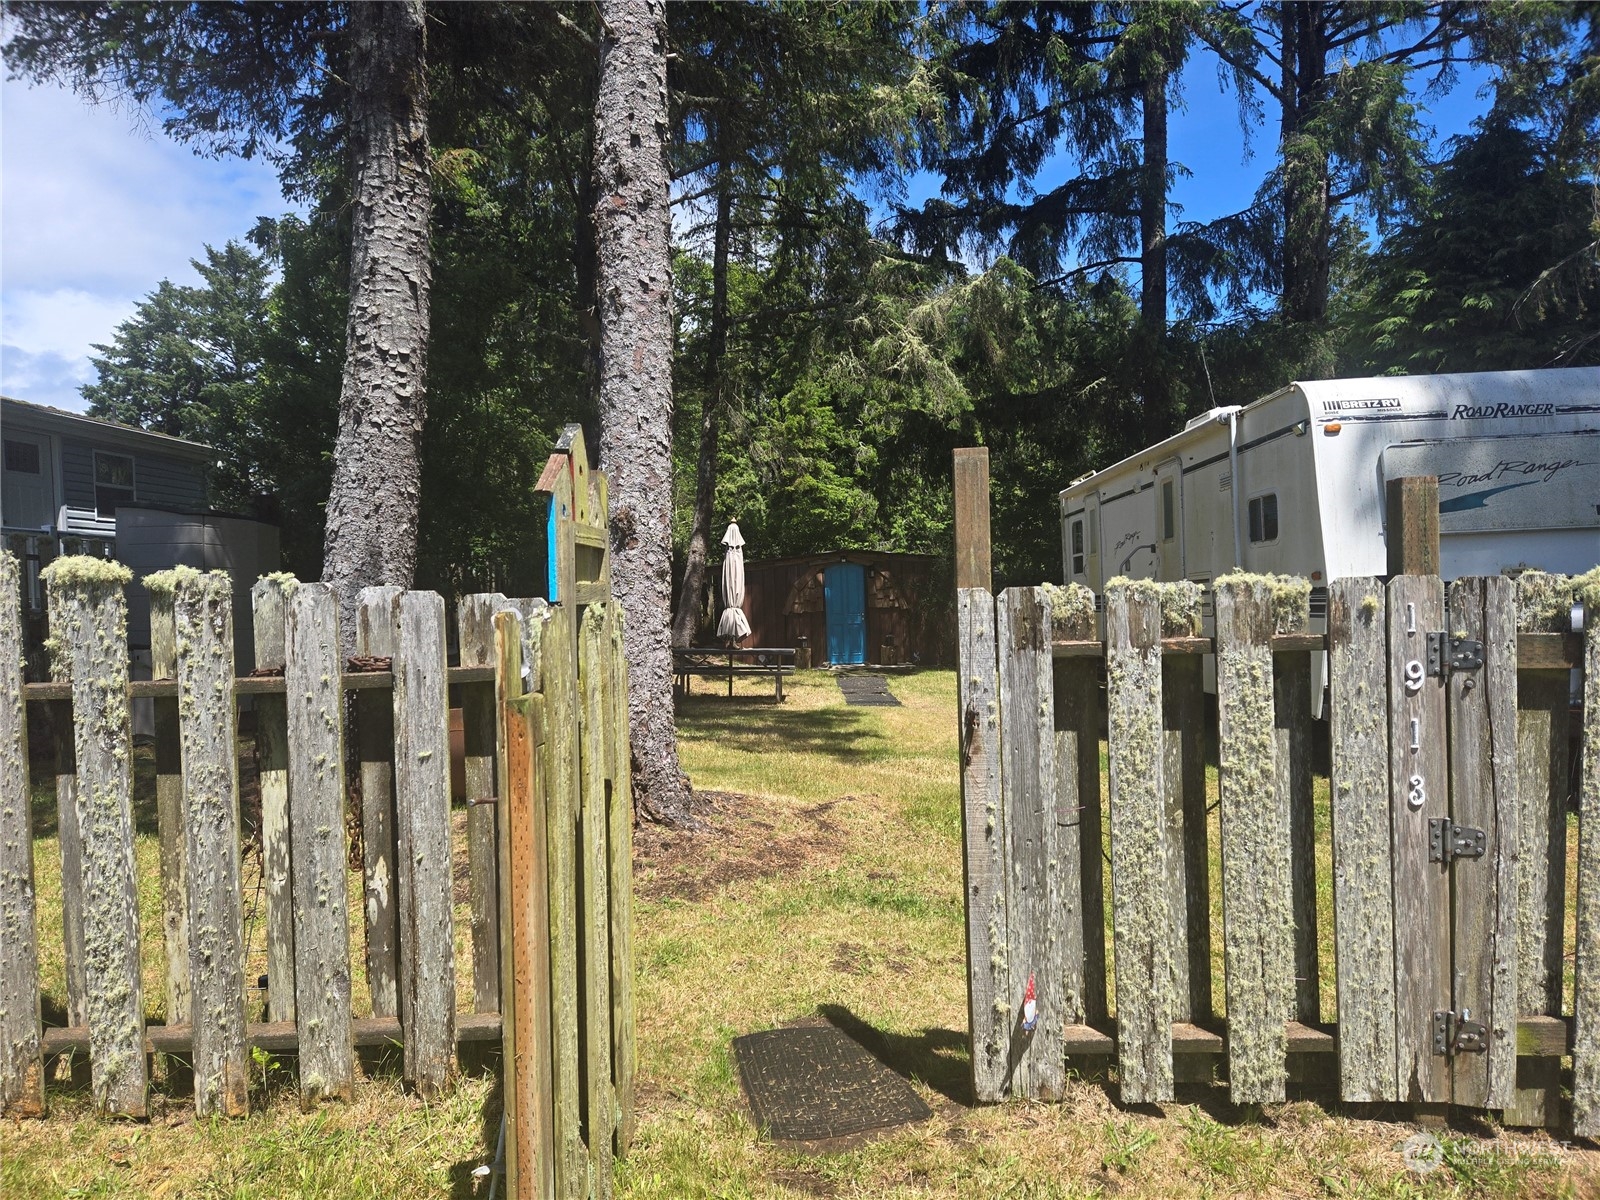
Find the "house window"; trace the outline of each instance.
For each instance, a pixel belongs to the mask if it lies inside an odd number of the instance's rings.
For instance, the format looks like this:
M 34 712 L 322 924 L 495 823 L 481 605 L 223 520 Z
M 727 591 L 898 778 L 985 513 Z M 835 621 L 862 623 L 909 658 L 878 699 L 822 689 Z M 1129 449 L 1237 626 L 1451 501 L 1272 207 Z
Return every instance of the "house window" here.
M 1085 573 L 1084 544 L 1084 521 L 1080 519 L 1073 522 L 1071 530 L 1072 554 L 1072 575 L 1080 576 Z
M 102 517 L 114 515 L 119 504 L 130 503 L 135 500 L 134 479 L 134 462 L 131 456 L 104 453 L 96 451 L 94 455 L 96 511 Z
M 40 448 L 37 443 L 11 440 L 4 440 L 4 465 L 6 470 L 35 475 L 42 474 L 41 465 Z
M 1175 482 L 1169 479 L 1162 482 L 1161 489 L 1162 519 L 1162 541 L 1172 541 L 1175 536 Z
M 1250 499 L 1249 504 L 1249 540 L 1253 543 L 1272 542 L 1278 538 L 1279 524 L 1277 496 L 1274 492 Z

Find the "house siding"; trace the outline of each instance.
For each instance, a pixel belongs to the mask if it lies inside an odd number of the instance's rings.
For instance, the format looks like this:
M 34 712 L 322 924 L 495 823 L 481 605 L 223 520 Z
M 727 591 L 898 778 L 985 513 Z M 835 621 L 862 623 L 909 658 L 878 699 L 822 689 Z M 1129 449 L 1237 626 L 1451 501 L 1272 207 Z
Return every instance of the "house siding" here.
M 136 502 L 168 508 L 192 510 L 206 508 L 206 491 L 204 473 L 200 465 L 167 456 L 135 451 L 132 455 L 134 461 Z M 93 453 L 98 448 L 113 454 L 129 454 L 126 449 L 112 445 L 98 447 L 92 442 L 78 439 L 62 438 L 61 459 L 65 500 L 70 507 L 93 508 L 95 504 Z

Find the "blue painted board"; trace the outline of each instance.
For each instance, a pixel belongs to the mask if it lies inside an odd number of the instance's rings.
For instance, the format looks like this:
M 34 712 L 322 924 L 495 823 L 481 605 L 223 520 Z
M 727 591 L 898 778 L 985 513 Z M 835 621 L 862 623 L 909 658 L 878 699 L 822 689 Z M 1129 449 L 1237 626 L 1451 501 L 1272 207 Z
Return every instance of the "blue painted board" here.
M 824 581 L 829 662 L 842 665 L 863 664 L 866 660 L 865 569 L 860 563 L 835 563 L 826 567 Z

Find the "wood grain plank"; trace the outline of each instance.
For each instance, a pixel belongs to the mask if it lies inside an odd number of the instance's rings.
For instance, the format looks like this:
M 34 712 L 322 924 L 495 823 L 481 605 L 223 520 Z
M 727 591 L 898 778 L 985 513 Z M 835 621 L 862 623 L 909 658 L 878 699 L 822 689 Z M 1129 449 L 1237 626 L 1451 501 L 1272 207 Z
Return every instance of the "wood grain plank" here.
M 1388 586 L 1391 835 L 1396 969 L 1396 1047 L 1399 1099 L 1414 1103 L 1448 1103 L 1450 1099 L 1449 1059 L 1432 1053 L 1431 1013 L 1451 1008 L 1449 931 L 1451 915 L 1448 867 L 1429 860 L 1429 821 L 1449 816 L 1446 692 L 1443 679 L 1416 673 L 1427 666 L 1427 632 L 1445 629 L 1443 585 L 1436 576 L 1404 576 L 1392 579 Z
M 1386 592 L 1376 577 L 1337 579 L 1329 584 L 1331 798 L 1336 986 L 1339 1021 L 1340 1095 L 1350 1102 L 1372 1102 L 1397 1100 L 1394 909 L 1391 847 Z
M 292 883 L 296 969 L 296 1009 L 301 1103 L 308 1106 L 319 1099 L 351 1099 L 354 1075 L 346 866 L 348 855 L 344 819 L 343 696 L 339 686 L 340 646 L 337 598 L 326 584 L 300 584 L 287 599 L 285 633 Z
M 618 1157 L 627 1156 L 636 1132 L 635 1091 L 637 1064 L 633 936 L 633 828 L 634 820 L 624 627 L 625 615 L 619 602 L 609 604 L 609 643 L 607 657 L 609 711 L 606 715 L 608 753 L 610 841 L 610 917 L 613 1081 L 617 1112 L 615 1150 Z
M 243 1117 L 249 1112 L 249 1057 L 245 1037 L 243 912 L 242 908 L 236 714 L 230 686 L 234 665 L 232 581 L 225 571 L 180 576 L 169 593 L 176 631 L 176 678 L 179 684 L 178 719 L 181 748 L 184 851 L 187 863 L 188 972 L 193 1012 L 193 1070 L 196 1116 Z
M 50 701 L 49 716 L 54 764 L 58 838 L 61 861 L 62 899 L 62 928 L 67 997 L 67 1019 L 71 1025 L 87 1025 L 86 986 L 84 968 L 82 843 L 77 816 L 77 778 L 75 728 L 71 700 Z M 52 637 L 56 636 L 56 615 L 51 613 Z M 59 664 L 56 671 L 64 675 L 68 668 Z
M 609 1195 L 615 1139 L 615 1101 L 611 1059 L 611 976 L 609 880 L 609 804 L 606 792 L 607 758 L 606 729 L 609 637 L 606 605 L 592 605 L 582 612 L 579 645 L 580 745 L 580 811 L 579 930 L 581 973 L 582 1049 L 586 1084 L 584 1118 L 593 1181 L 597 1194 Z
M 992 586 L 989 473 L 989 453 L 986 447 L 954 449 L 953 454 L 954 519 L 956 553 L 956 587 L 958 592 L 969 589 L 989 592 Z
M 1064 994 L 1064 1023 L 1069 1025 L 1102 1023 L 1107 1017 L 1102 806 L 1099 749 L 1103 706 L 1099 664 L 1092 660 L 1054 662 L 1056 806 L 1061 873 Z
M 1011 1020 L 1009 972 L 1006 957 L 1006 884 L 1004 815 L 1001 808 L 1001 720 L 994 597 L 984 588 L 964 588 L 957 591 L 959 653 L 958 698 L 969 1021 L 973 1090 L 978 1102 L 995 1103 L 1004 1097 Z
M 1166 886 L 1169 869 L 1165 823 L 1159 592 L 1155 586 L 1123 583 L 1106 588 L 1107 673 L 1111 856 L 1119 1078 L 1122 1103 L 1162 1102 L 1173 1098 L 1172 1014 L 1176 1007 L 1173 977 L 1173 932 Z
M 1202 658 L 1194 656 L 1162 657 L 1163 781 L 1168 865 L 1167 891 L 1172 918 L 1175 1021 L 1207 1020 L 1213 1013 L 1211 911 L 1204 746 L 1205 702 Z
M 21 690 L 24 647 L 19 566 L 14 555 L 0 548 L 0 1117 L 43 1117 L 44 1099 L 32 827 L 31 822 L 27 728 Z
M 178 695 L 152 699 L 153 726 L 163 930 L 166 954 L 165 990 L 167 1022 L 187 1025 L 191 1018 L 189 927 L 184 785 L 181 761 Z M 151 678 L 177 680 L 177 643 L 172 591 L 168 585 L 152 586 L 151 581 L 169 579 L 171 572 L 161 572 L 144 580 L 150 592 L 149 603 Z
M 473 1009 L 482 1013 L 500 1010 L 498 946 L 497 814 L 495 683 L 491 681 L 458 685 L 463 718 L 473 973 Z M 460 662 L 465 666 L 492 666 L 494 662 L 493 616 L 507 601 L 500 592 L 465 595 L 458 602 L 458 634 Z
M 1065 1062 L 1061 1034 L 1065 1004 L 1065 968 L 1061 958 L 1061 904 L 1055 791 L 1053 670 L 1050 652 L 1051 611 L 1039 588 L 1011 588 L 996 599 L 999 695 L 1006 728 L 1000 773 L 1006 861 L 1006 956 L 1011 984 L 1005 996 L 1010 1012 L 1006 1090 L 1014 1097 L 1058 1100 L 1064 1087 Z M 1029 1028 L 1024 996 L 1031 983 L 1035 993 L 1035 1019 Z
M 454 1073 L 455 966 L 450 829 L 450 749 L 444 600 L 435 592 L 406 591 L 396 605 L 394 676 L 396 839 L 400 917 L 401 1017 L 405 1030 L 405 1077 L 425 1100 L 441 1094 Z
M 91 558 L 63 557 L 44 570 L 54 633 L 61 641 L 73 694 L 74 744 L 77 769 L 76 816 L 81 845 L 81 887 L 85 1012 L 91 1036 L 91 1082 L 95 1107 L 103 1114 L 143 1118 L 147 1113 L 147 1064 L 142 1051 L 144 1023 L 131 800 L 131 730 L 127 698 L 126 569 Z
M 1279 778 L 1288 768 L 1279 755 L 1270 642 L 1274 624 L 1269 586 L 1250 577 L 1218 579 L 1215 590 L 1224 929 L 1230 1094 L 1234 1104 L 1282 1102 L 1287 1082 L 1287 1050 L 1283 1023 L 1294 1011 L 1294 920 L 1287 788 L 1280 794 Z
M 286 698 L 279 694 L 255 697 L 258 780 L 261 807 L 262 883 L 266 906 L 267 1014 L 270 1021 L 294 1021 L 294 923 L 291 886 L 292 872 Z M 262 577 L 252 586 L 254 657 L 257 668 L 284 669 L 285 596 L 299 584 L 291 578 L 279 575 Z
M 1317 870 L 1311 722 L 1312 662 L 1305 652 L 1276 650 L 1272 654 L 1274 717 L 1277 758 L 1276 780 L 1280 812 L 1284 813 L 1289 835 L 1289 874 L 1294 930 L 1294 1019 L 1311 1025 L 1321 1021 L 1321 973 L 1317 905 Z
M 400 1015 L 400 910 L 394 756 L 394 696 L 375 689 L 357 692 L 354 707 L 358 769 L 362 797 L 363 907 L 366 937 L 366 962 L 372 1009 L 375 1016 Z M 396 653 L 397 606 L 404 589 L 393 586 L 364 587 L 358 595 L 356 653 L 364 657 L 393 659 Z M 386 673 L 392 689 L 393 672 Z
M 1583 742 L 1580 777 L 1575 950 L 1575 981 L 1572 1050 L 1572 1122 L 1575 1135 L 1593 1138 L 1600 1135 L 1600 620 L 1585 621 L 1584 642 Z M 1598 595 L 1582 596 L 1588 614 L 1596 613 Z

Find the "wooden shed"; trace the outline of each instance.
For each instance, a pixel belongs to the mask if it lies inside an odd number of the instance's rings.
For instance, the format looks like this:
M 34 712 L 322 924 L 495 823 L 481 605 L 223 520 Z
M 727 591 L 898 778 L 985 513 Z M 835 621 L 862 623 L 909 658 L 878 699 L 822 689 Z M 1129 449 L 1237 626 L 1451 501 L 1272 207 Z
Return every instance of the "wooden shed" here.
M 948 561 L 931 555 L 841 551 L 830 553 L 747 563 L 744 607 L 753 631 L 744 644 L 756 646 L 809 648 L 811 664 L 950 664 L 955 660 L 954 594 Z

